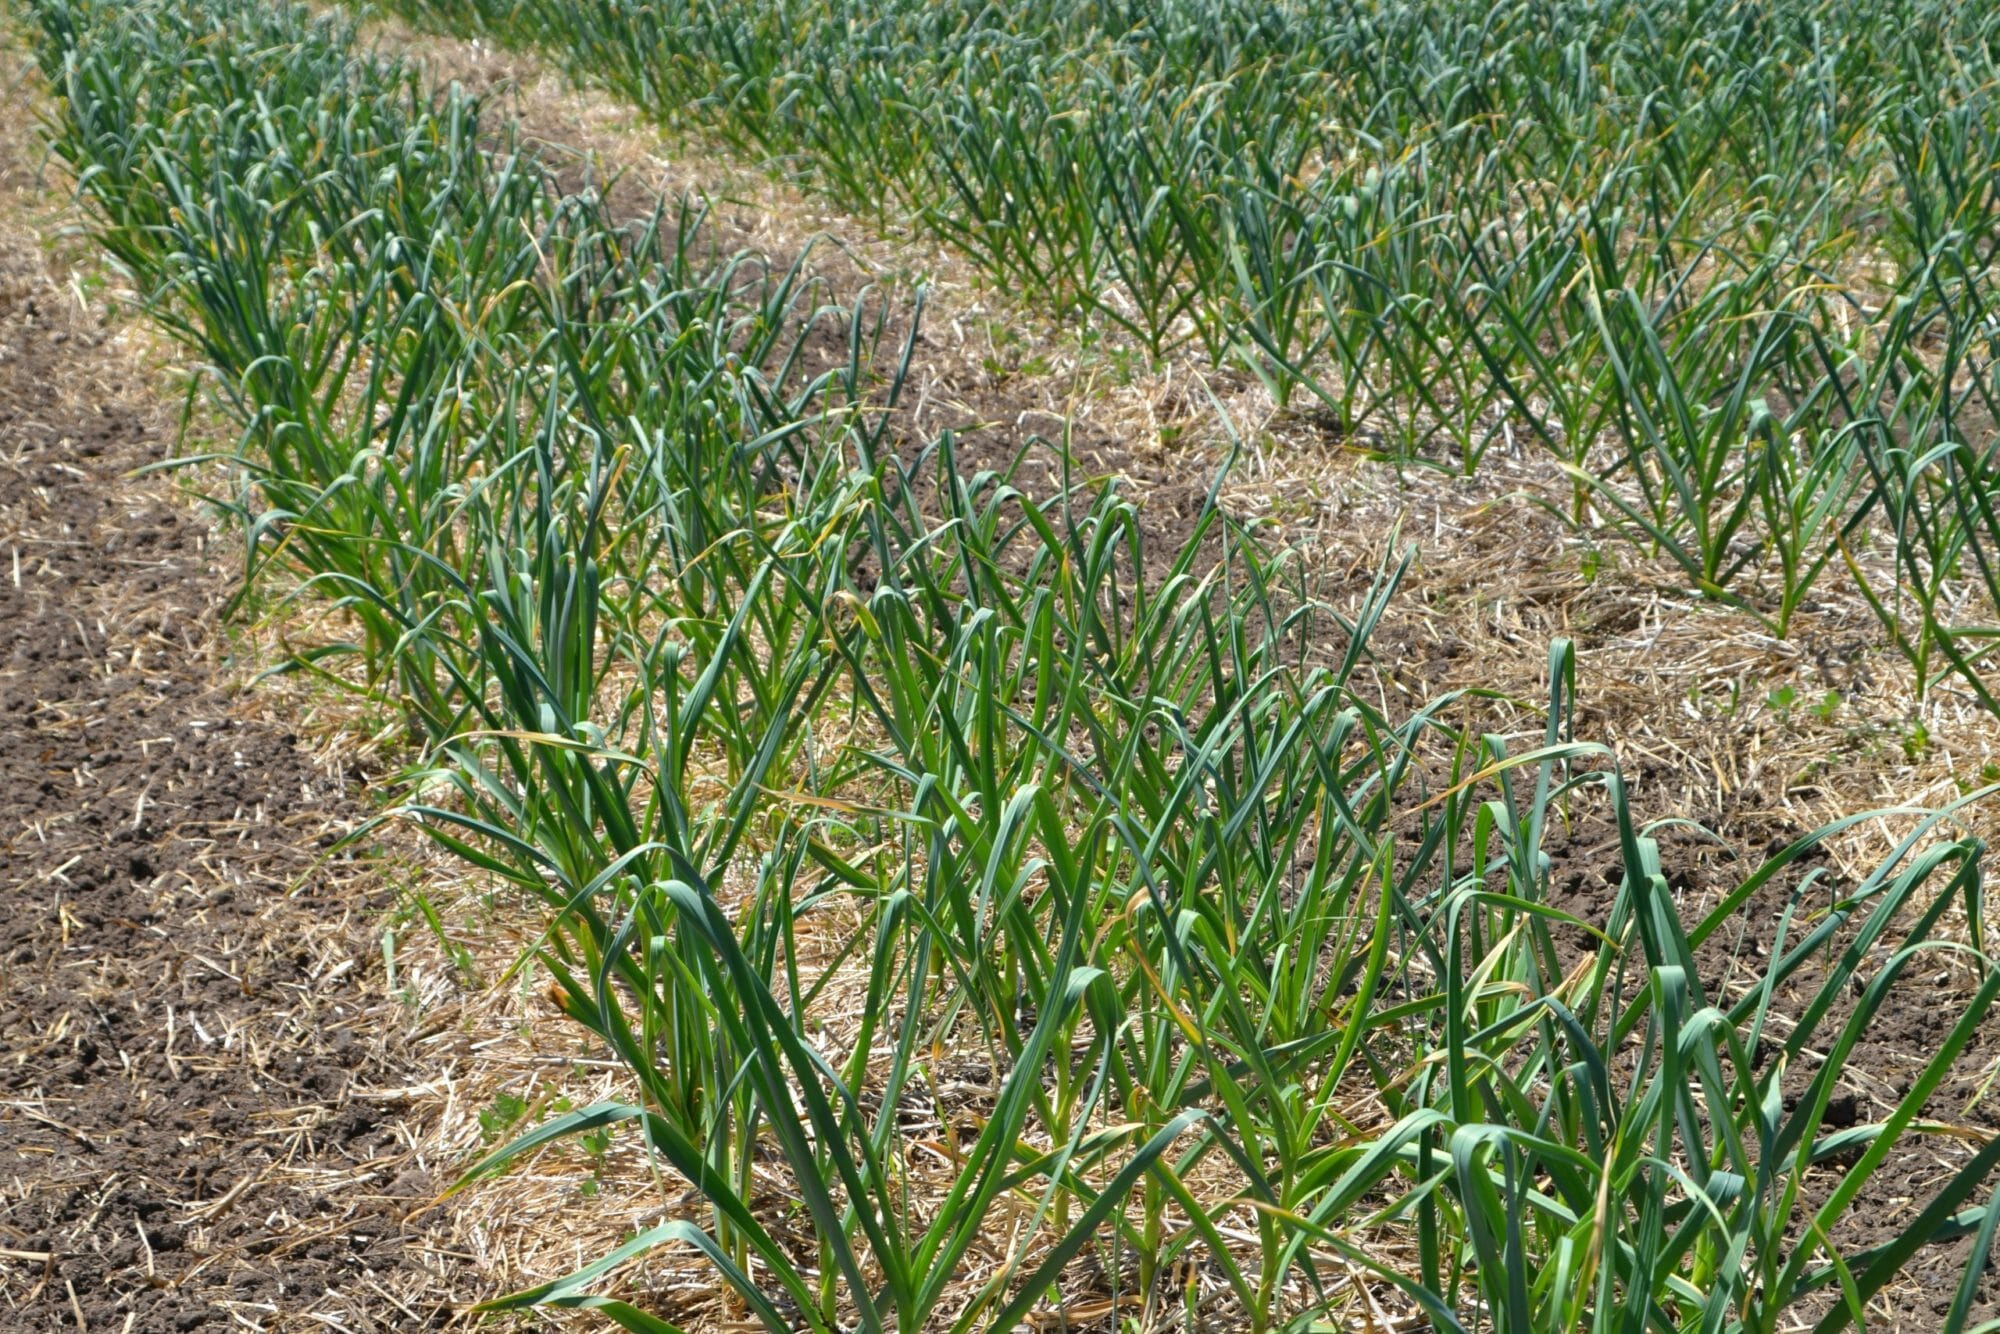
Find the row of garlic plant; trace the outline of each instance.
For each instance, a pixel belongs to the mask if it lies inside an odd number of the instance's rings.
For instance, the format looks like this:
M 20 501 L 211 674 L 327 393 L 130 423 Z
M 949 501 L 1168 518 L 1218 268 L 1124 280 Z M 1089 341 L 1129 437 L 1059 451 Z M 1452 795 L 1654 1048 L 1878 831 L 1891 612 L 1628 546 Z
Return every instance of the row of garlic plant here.
M 754 6 L 645 0 L 395 0 L 401 15 L 542 45 L 642 109 L 796 170 L 851 208 L 923 226 L 1044 311 L 1116 329 L 1156 356 L 1184 344 L 1261 376 L 1281 405 L 1304 396 L 1343 434 L 1393 456 L 1473 470 L 1492 447 L 1542 450 L 1574 478 L 1572 514 L 1666 556 L 1693 589 L 1756 612 L 1783 634 L 1830 564 L 1849 563 L 1925 687 L 1954 671 L 1990 708 L 1996 704 L 1980 662 L 1991 638 L 2000 536 L 1989 505 L 1960 505 L 1964 490 L 1991 491 L 1994 437 L 1992 265 L 2000 202 L 1988 164 L 2000 139 L 1993 12 L 1944 0 L 1604 5 L 1587 0 L 1247 5 L 1231 0 L 939 5 L 919 0 L 779 0 Z M 1894 573 L 1866 557 L 1880 536 Z M 1951 595 L 1969 582 L 1978 612 Z
M 629 1072 L 633 1099 L 553 1118 L 473 1167 L 475 1181 L 564 1136 L 622 1126 L 699 1199 L 580 1272 L 495 1303 L 592 1307 L 631 1330 L 675 1327 L 602 1289 L 607 1273 L 667 1243 L 701 1251 L 752 1317 L 771 1330 L 1014 1328 L 1086 1250 L 1149 1304 L 1170 1303 L 1178 1257 L 1204 1259 L 1253 1328 L 1306 1327 L 1342 1309 L 1336 1273 L 1363 1272 L 1446 1328 L 1773 1328 L 1802 1301 L 1854 1316 L 1919 1245 L 1970 1231 L 1991 1242 L 1990 1148 L 1967 1160 L 1893 1243 L 1842 1255 L 1836 1239 L 1875 1167 L 1907 1144 L 2000 988 L 1985 965 L 1952 1034 L 1885 1120 L 1836 1133 L 1822 1124 L 1841 1061 L 1870 1013 L 1840 1003 L 1865 961 L 1873 996 L 1940 951 L 1947 908 L 1980 920 L 1979 847 L 1928 816 L 1873 878 L 1826 903 L 1807 876 L 1751 992 L 1716 995 L 1693 951 L 1828 830 L 1785 852 L 1688 930 L 1614 769 L 1564 735 L 1574 663 L 1556 646 L 1545 733 L 1529 751 L 1451 727 L 1451 700 L 1392 719 L 1354 686 L 1399 572 L 1391 567 L 1345 616 L 1320 601 L 1292 553 L 1267 549 L 1211 500 L 1179 549 L 1155 553 L 1133 503 L 1106 485 L 1027 495 L 1002 473 L 961 470 L 952 439 L 905 440 L 893 410 L 915 343 L 879 348 L 869 300 L 835 307 L 799 267 L 709 252 L 687 208 L 620 218 L 592 194 L 568 194 L 470 99 L 357 50 L 343 23 L 238 0 L 34 0 L 39 57 L 61 103 L 49 130 L 99 239 L 205 371 L 199 382 L 243 435 L 228 457 L 252 590 L 323 608 L 352 638 L 297 646 L 297 665 L 397 706 L 418 748 L 401 811 L 544 911 L 535 955 L 569 1016 Z M 1572 803 L 1607 803 L 1622 832 L 1623 887 L 1603 924 L 1582 924 L 1550 907 L 1547 837 Z M 1833 1198 L 1808 1208 L 1799 1194 L 1816 1161 L 1860 1155 Z M 954 1061 L 985 1067 L 988 1089 L 968 1108 L 951 1104 Z M 1803 985 L 1814 999 L 1771 1031 L 1777 997 Z M 1414 1235 L 1414 1262 L 1389 1265 L 1375 1240 Z M 813 353 L 822 323 L 845 335 L 845 358 Z M 1586 931 L 1596 949 L 1565 953 L 1560 929 Z M 790 1200 L 759 1189 L 777 1160 Z M 1972 1309 L 1974 1264 L 1950 1321 Z M 1002 1216 L 1020 1244 L 991 1249 Z

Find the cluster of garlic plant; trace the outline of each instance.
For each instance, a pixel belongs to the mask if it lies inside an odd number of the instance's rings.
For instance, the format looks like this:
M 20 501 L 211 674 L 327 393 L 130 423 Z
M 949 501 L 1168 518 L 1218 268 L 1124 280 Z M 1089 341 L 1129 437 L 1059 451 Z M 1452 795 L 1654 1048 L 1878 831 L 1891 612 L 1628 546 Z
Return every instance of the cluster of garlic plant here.
M 1941 1125 L 1918 1117 L 1993 1006 L 2000 974 L 1943 928 L 1983 920 L 1979 846 L 1928 815 L 1874 875 L 1833 895 L 1794 873 L 1821 830 L 1765 864 L 1705 919 L 1686 924 L 1609 755 L 1566 737 L 1574 658 L 1553 647 L 1546 730 L 1528 750 L 1454 727 L 1450 699 L 1386 717 L 1355 678 L 1401 571 L 1392 564 L 1345 615 L 1318 599 L 1296 563 L 1209 503 L 1178 550 L 1154 552 L 1129 500 L 1104 483 L 1029 496 L 1006 473 L 961 468 L 952 438 L 904 440 L 894 411 L 912 349 L 879 346 L 868 304 L 835 308 L 799 268 L 707 252 L 697 211 L 670 205 L 636 220 L 559 184 L 471 99 L 358 50 L 345 22 L 255 0 L 31 0 L 41 66 L 60 100 L 49 130 L 101 244 L 127 270 L 242 440 L 230 456 L 249 587 L 322 604 L 350 637 L 300 649 L 297 666 L 394 706 L 418 751 L 399 810 L 541 911 L 535 954 L 571 1019 L 628 1072 L 632 1098 L 552 1118 L 472 1168 L 471 1182 L 566 1134 L 629 1132 L 698 1200 L 580 1272 L 495 1304 L 588 1307 L 633 1331 L 675 1327 L 600 1288 L 609 1273 L 666 1244 L 698 1249 L 750 1316 L 772 1331 L 1014 1329 L 1087 1251 L 1158 1310 L 1196 1295 L 1172 1290 L 1183 1257 L 1204 1260 L 1253 1329 L 1312 1328 L 1360 1272 L 1444 1328 L 1774 1330 L 1805 1302 L 1847 1320 L 1924 1244 L 1974 1231 L 1982 1256 L 2000 1217 L 1984 1192 L 2000 1143 L 1965 1159 L 1890 1243 L 1843 1253 L 1835 1239 L 1880 1164 Z M 1882 996 L 1943 951 L 1977 979 L 1947 1036 L 1885 1119 L 1836 1131 L 1824 1121 L 1836 1077 Z M 1592 299 L 1591 316 L 1659 430 L 1755 410 L 1674 403 L 1676 357 L 1784 359 L 1712 283 L 1697 298 L 1729 332 L 1682 348 L 1641 298 Z M 1583 923 L 1551 906 L 1547 836 L 1570 802 L 1606 805 L 1621 831 L 1622 885 L 1603 922 Z M 1695 953 L 1751 896 L 1797 881 L 1755 985 L 1719 993 Z M 784 79 L 727 84 L 746 118 L 837 133 Z M 1175 236 L 1171 201 L 1134 198 L 1133 235 Z M 696 6 L 672 10 L 753 27 L 790 9 Z M 1125 126 L 1078 120 L 1079 144 L 1154 132 L 1135 111 Z M 603 4 L 582 18 L 667 24 L 666 7 Z M 949 1106 L 957 1060 L 991 1076 L 971 1105 Z M 1331 259 L 1308 280 L 1332 293 L 1371 290 Z M 1389 176 L 1342 226 L 1402 204 Z M 865 163 L 871 179 L 925 180 L 916 160 Z M 1802 1193 L 1825 1159 L 1847 1164 L 1829 1197 Z M 826 326 L 848 352 L 822 367 L 809 344 Z M 1973 1264 L 1947 1323 L 1962 1328 L 1980 1268 Z M 1400 1231 L 1408 1263 L 1372 1244 Z

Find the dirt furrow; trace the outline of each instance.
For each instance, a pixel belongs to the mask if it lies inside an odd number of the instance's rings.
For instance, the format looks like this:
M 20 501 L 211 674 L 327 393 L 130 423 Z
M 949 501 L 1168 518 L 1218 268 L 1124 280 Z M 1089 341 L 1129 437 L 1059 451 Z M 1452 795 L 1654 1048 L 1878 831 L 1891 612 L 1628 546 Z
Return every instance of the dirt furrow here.
M 210 550 L 215 536 L 163 477 L 131 474 L 170 453 L 173 421 L 37 237 L 58 197 L 36 179 L 30 94 L 14 79 L 0 136 L 0 857 L 0 1327 L 10 1330 L 164 1331 L 215 1328 L 415 1329 L 434 1322 L 404 1220 L 435 1192 L 398 1129 L 396 1087 L 407 1081 L 386 1046 L 379 914 L 392 897 L 371 867 L 322 854 L 356 816 L 342 774 L 316 761 L 282 725 L 243 714 L 217 627 L 229 561 Z

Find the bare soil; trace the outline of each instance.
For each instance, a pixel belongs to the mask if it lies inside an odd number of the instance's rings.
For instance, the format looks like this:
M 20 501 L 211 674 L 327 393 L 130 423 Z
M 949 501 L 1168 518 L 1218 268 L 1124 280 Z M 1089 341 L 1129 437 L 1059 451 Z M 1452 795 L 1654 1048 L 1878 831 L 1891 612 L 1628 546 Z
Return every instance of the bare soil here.
M 339 773 L 325 770 L 280 725 L 241 715 L 233 665 L 220 657 L 215 615 L 229 588 L 210 551 L 211 531 L 165 480 L 131 473 L 170 454 L 173 426 L 134 381 L 131 357 L 88 317 L 18 213 L 48 202 L 32 178 L 31 117 L 15 93 L 0 131 L 0 794 L 0 1311 L 7 1331 L 147 1331 L 300 1327 L 307 1312 L 337 1313 L 338 1329 L 411 1329 L 433 1325 L 442 1313 L 413 1303 L 403 1220 L 436 1189 L 411 1163 L 393 1097 L 365 1093 L 406 1082 L 385 1052 L 378 916 L 393 900 L 370 870 L 322 854 L 357 813 Z

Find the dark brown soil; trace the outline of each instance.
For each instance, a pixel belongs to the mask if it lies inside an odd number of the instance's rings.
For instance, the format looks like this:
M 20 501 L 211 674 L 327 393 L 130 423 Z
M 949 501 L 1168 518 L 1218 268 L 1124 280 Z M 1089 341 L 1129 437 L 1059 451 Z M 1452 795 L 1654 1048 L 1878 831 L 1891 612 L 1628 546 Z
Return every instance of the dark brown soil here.
M 102 332 L 85 322 L 30 235 L 0 217 L 0 793 L 0 1322 L 7 1331 L 130 1331 L 302 1327 L 305 1312 L 337 1303 L 346 1329 L 423 1328 L 438 1316 L 389 1294 L 411 1291 L 400 1220 L 433 1191 L 395 1131 L 393 1100 L 353 1095 L 409 1082 L 383 1061 L 378 912 L 391 900 L 356 866 L 315 862 L 351 811 L 340 774 L 324 772 L 278 726 L 236 716 L 210 643 L 224 583 L 205 549 L 210 533 L 161 480 L 129 477 L 172 444 Z M 0 209 L 32 207 L 26 110 L 10 97 L 0 151 Z

